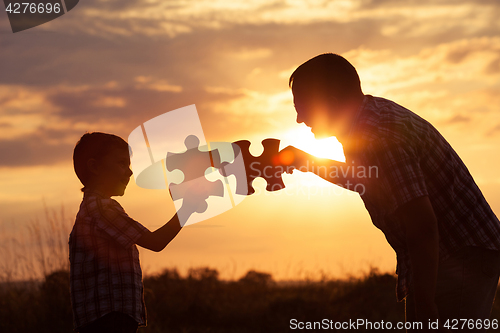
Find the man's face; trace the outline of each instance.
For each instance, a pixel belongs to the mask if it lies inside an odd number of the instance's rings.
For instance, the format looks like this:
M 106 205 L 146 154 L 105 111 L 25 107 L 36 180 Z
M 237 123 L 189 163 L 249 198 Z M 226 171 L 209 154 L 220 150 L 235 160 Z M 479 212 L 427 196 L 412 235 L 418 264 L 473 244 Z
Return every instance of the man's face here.
M 127 185 L 132 174 L 130 167 L 130 159 L 128 150 L 122 149 L 114 149 L 109 153 L 98 163 L 97 176 L 96 182 L 98 189 L 108 196 L 122 196 L 124 193 Z
M 345 137 L 350 128 L 350 121 L 351 110 L 341 106 L 335 97 L 329 96 L 314 95 L 301 93 L 301 91 L 292 90 L 294 98 L 294 104 L 297 114 L 297 123 L 303 123 L 310 128 L 317 139 L 335 136 L 340 140 Z
M 336 107 L 335 102 L 336 101 L 318 97 L 307 97 L 297 93 L 294 93 L 294 104 L 297 114 L 297 123 L 303 123 L 310 128 L 317 139 L 336 135 L 337 125 L 338 125 L 336 117 Z

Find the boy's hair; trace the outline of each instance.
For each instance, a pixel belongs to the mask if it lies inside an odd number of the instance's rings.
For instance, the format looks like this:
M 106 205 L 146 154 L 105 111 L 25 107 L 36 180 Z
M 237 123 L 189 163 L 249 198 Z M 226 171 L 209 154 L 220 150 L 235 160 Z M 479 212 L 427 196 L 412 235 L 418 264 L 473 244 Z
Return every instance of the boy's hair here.
M 326 53 L 317 56 L 300 65 L 291 75 L 289 81 L 289 87 L 293 89 L 293 86 L 297 83 L 301 86 L 300 90 L 311 95 L 332 95 L 342 102 L 351 100 L 362 94 L 359 76 L 356 70 L 352 64 L 340 55 L 331 53 Z
M 85 186 L 89 184 L 90 174 L 88 170 L 87 163 L 89 159 L 94 159 L 98 161 L 100 160 L 114 149 L 126 149 L 130 152 L 129 146 L 127 142 L 118 136 L 111 134 L 96 132 L 88 133 L 87 131 L 80 139 L 75 146 L 73 156 L 73 163 L 75 172 L 84 187 L 80 190 L 85 191 Z

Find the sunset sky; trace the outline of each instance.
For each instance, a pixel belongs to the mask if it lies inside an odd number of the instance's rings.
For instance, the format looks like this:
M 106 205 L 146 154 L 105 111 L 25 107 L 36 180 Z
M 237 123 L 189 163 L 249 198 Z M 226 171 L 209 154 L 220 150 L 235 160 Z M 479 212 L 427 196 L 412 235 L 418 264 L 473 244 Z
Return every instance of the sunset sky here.
M 496 0 L 359 0 L 347 1 L 255 0 L 237 1 L 86 0 L 81 2 L 71 12 L 46 24 L 13 35 L 5 12 L 0 13 L 0 198 L 0 240 L 13 239 L 29 221 L 43 215 L 43 201 L 52 209 L 64 206 L 68 219 L 73 220 L 81 200 L 80 184 L 73 171 L 71 156 L 76 142 L 85 131 L 111 132 L 126 138 L 135 127 L 158 115 L 191 104 L 196 105 L 207 141 L 232 141 L 247 139 L 253 142 L 253 154 L 259 155 L 260 140 L 273 137 L 306 150 L 312 149 L 312 135 L 304 125 L 297 125 L 288 78 L 297 66 L 320 53 L 331 52 L 343 55 L 357 68 L 365 94 L 388 98 L 408 108 L 429 121 L 443 134 L 462 158 L 495 212 L 500 214 L 500 154 L 500 2 Z M 264 191 L 265 182 L 259 178 L 255 183 L 260 190 L 233 209 L 219 216 L 188 227 L 160 254 L 141 249 L 141 259 L 145 273 L 152 273 L 167 267 L 178 267 L 183 273 L 188 267 L 210 266 L 219 270 L 223 278 L 238 278 L 251 268 L 272 273 L 275 279 L 316 278 L 322 274 L 338 277 L 362 272 L 373 266 L 394 273 L 395 255 L 380 231 L 373 226 L 359 196 L 339 189 L 313 176 L 297 172 L 283 177 L 288 190 L 271 194 Z M 167 191 L 141 189 L 131 181 L 124 197 L 117 198 L 129 215 L 152 230 L 164 224 L 175 211 Z M 342 157 L 340 145 L 332 143 L 331 156 Z

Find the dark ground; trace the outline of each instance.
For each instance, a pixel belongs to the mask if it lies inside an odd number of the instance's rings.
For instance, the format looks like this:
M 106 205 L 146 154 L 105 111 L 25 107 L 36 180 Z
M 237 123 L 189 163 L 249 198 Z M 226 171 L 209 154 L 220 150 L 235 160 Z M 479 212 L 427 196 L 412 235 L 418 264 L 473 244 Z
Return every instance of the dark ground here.
M 395 290 L 395 277 L 388 274 L 380 274 L 375 271 L 360 279 L 338 280 L 330 280 L 319 282 L 275 283 L 269 274 L 252 271 L 238 281 L 219 281 L 218 271 L 207 268 L 192 269 L 187 277 L 182 277 L 174 270 L 166 270 L 162 274 L 144 279 L 146 305 L 148 316 L 148 327 L 139 329 L 139 333 L 188 332 L 198 333 L 209 332 L 231 333 L 262 332 L 280 332 L 301 331 L 290 329 L 290 319 L 304 322 L 320 321 L 324 319 L 343 322 L 351 320 L 364 319 L 373 322 L 393 322 L 404 321 L 404 303 L 396 303 Z M 69 273 L 65 271 L 57 271 L 47 276 L 41 284 L 29 283 L 23 284 L 5 283 L 0 288 L 0 332 L 18 333 L 47 332 L 53 333 L 72 332 L 72 318 L 69 294 Z M 492 318 L 500 319 L 500 297 L 496 298 Z M 336 331 L 332 330 L 304 330 L 308 332 L 321 331 Z M 393 332 L 403 332 L 393 328 Z

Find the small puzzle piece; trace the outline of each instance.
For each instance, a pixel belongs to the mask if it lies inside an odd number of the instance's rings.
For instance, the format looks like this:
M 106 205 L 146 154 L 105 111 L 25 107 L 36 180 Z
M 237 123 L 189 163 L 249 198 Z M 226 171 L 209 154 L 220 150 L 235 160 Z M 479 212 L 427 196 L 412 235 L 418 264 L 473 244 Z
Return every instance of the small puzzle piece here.
M 183 199 L 182 210 L 190 214 L 195 212 L 200 213 L 205 212 L 208 207 L 206 200 L 210 196 L 224 197 L 224 187 L 222 181 L 218 180 L 214 182 L 209 181 L 204 177 L 199 177 L 188 182 L 184 182 L 180 184 L 172 184 L 169 186 L 171 195 L 173 200 Z
M 184 175 L 183 183 L 200 177 L 204 177 L 206 169 L 210 167 L 218 167 L 220 164 L 220 157 L 217 150 L 207 151 L 200 151 L 199 146 L 200 140 L 194 135 L 189 135 L 184 142 L 187 149 L 185 152 L 177 153 L 168 152 L 166 159 L 166 167 L 168 171 L 180 170 Z
M 179 183 L 171 182 L 169 188 L 172 199 L 175 201 L 183 199 L 181 207 L 178 212 L 183 223 L 187 221 L 192 213 L 204 213 L 208 207 L 207 199 L 212 196 L 224 197 L 224 186 L 222 180 L 210 181 L 205 178 L 206 173 L 209 168 L 214 166 L 214 159 L 217 164 L 220 164 L 220 157 L 217 150 L 209 151 L 202 151 L 199 146 L 200 142 L 198 138 L 194 135 L 189 135 L 184 142 L 187 149 L 185 152 L 177 153 L 168 152 L 165 162 L 166 167 L 168 171 L 178 170 L 184 174 L 184 180 Z
M 264 178 L 267 182 L 266 191 L 276 191 L 285 188 L 281 175 L 284 170 L 277 162 L 277 157 L 279 154 L 279 148 L 280 140 L 276 139 L 266 139 L 262 141 L 264 151 L 260 156 L 255 157 L 249 152 L 250 142 L 247 140 L 238 141 L 233 143 L 233 148 L 236 157 L 240 152 L 243 158 L 246 176 L 246 182 L 242 182 L 238 166 L 234 163 L 229 163 L 225 162 L 221 164 L 220 173 L 226 177 L 233 174 L 237 177 L 237 183 L 236 194 L 253 194 L 255 191 L 252 185 L 253 180 L 258 177 Z

